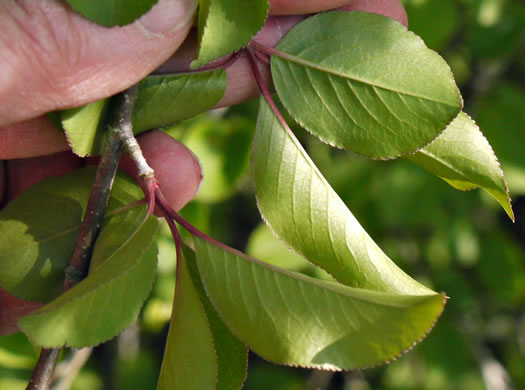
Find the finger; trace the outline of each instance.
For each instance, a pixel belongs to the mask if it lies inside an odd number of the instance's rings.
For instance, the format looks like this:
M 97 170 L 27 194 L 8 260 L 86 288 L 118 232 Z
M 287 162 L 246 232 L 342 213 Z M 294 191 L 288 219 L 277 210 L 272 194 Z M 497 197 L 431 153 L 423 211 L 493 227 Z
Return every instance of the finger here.
M 83 160 L 71 152 L 67 151 L 45 156 L 36 157 L 24 159 L 18 159 L 7 161 L 7 201 L 11 201 L 31 186 L 49 177 L 59 176 L 73 171 L 83 166 Z
M 202 179 L 202 169 L 198 160 L 190 150 L 167 134 L 160 131 L 152 131 L 138 136 L 138 141 L 141 147 L 143 153 L 148 163 L 155 170 L 155 176 L 161 187 L 163 193 L 169 203 L 175 210 L 179 210 L 191 200 L 198 193 Z M 126 154 L 122 159 L 120 168 L 137 179 L 137 174 L 136 169 L 133 163 Z
M 361 11 L 379 14 L 392 18 L 400 22 L 406 27 L 408 27 L 408 18 L 405 10 L 402 4 L 397 0 L 353 0 L 350 4 L 341 7 L 341 10 L 356 11 Z
M 6 0 L 0 2 L 0 19 L 3 23 L 0 41 L 0 126 L 34 117 L 52 110 L 81 105 L 117 93 L 144 77 L 169 57 L 182 42 L 191 26 L 197 0 L 159 0 L 153 9 L 136 22 L 120 28 L 105 28 L 89 21 L 71 10 L 64 2 L 55 0 Z
M 54 127 L 46 117 L 41 117 L 36 119 L 0 128 L 0 159 L 17 158 L 42 155 L 67 149 L 67 143 L 62 132 Z M 225 94 L 216 107 L 224 107 L 234 105 L 255 97 L 259 94 L 249 63 L 245 55 L 241 54 L 235 63 L 226 69 L 228 82 Z M 260 43 L 269 46 L 275 46 L 291 28 L 305 18 L 304 16 L 281 16 L 277 17 L 270 17 L 263 28 L 254 39 Z M 406 14 L 402 5 L 398 0 L 355 0 L 344 9 L 362 10 L 384 14 L 406 24 Z M 189 65 L 194 57 L 197 45 L 197 38 L 194 34 L 186 41 L 176 54 L 157 69 L 157 73 L 167 73 L 184 72 L 189 70 Z M 271 86 L 271 75 L 267 66 L 259 65 L 266 82 Z
M 5 176 L 5 162 L 0 160 L 0 208 L 3 207 L 4 202 L 4 198 L 6 185 L 5 181 L 6 177 Z
M 18 331 L 17 320 L 21 317 L 42 306 L 44 304 L 24 300 L 16 298 L 2 289 L 0 289 L 0 336 L 7 335 Z
M 36 118 L 3 127 L 0 127 L 0 158 L 5 160 L 32 157 L 50 154 L 62 151 L 68 150 L 69 148 L 63 131 L 54 126 L 47 116 L 41 116 Z
M 353 0 L 303 0 L 299 1 L 295 0 L 270 0 L 270 9 L 269 11 L 270 15 L 286 15 L 309 14 L 337 8 L 348 4 Z

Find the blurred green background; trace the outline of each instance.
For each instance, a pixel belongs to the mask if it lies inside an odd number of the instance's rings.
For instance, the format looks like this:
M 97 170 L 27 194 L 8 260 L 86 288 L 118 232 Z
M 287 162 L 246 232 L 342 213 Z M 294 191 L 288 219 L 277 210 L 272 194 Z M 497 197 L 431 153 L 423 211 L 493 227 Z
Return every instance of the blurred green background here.
M 364 227 L 389 256 L 411 275 L 438 291 L 445 291 L 450 298 L 443 315 L 430 335 L 410 352 L 389 365 L 362 371 L 335 373 L 275 366 L 251 354 L 246 390 L 294 390 L 305 389 L 354 390 L 448 389 L 489 390 L 525 389 L 525 206 L 525 2 L 521 0 L 405 0 L 411 30 L 421 36 L 428 46 L 438 51 L 450 64 L 465 100 L 465 111 L 475 119 L 493 147 L 502 165 L 510 188 L 516 220 L 514 225 L 494 200 L 480 191 L 460 192 L 407 161 L 376 162 L 362 159 L 348 152 L 338 151 L 320 143 L 300 129 L 294 128 L 314 161 Z M 329 276 L 284 248 L 261 223 L 249 178 L 249 152 L 258 104 L 254 101 L 229 109 L 208 113 L 169 129 L 170 134 L 182 140 L 202 159 L 206 178 L 198 198 L 184 209 L 183 215 L 205 232 L 260 259 L 322 278 Z M 157 281 L 138 321 L 117 338 L 94 349 L 74 355 L 67 351 L 57 373 L 70 372 L 87 360 L 71 387 L 76 390 L 110 389 L 115 390 L 154 389 L 159 371 L 174 290 L 174 249 L 168 230 L 164 229 L 159 245 L 161 254 Z M 0 390 L 24 389 L 38 353 L 20 333 L 0 339 Z M 67 377 L 59 379 L 55 388 L 61 390 L 69 389 Z

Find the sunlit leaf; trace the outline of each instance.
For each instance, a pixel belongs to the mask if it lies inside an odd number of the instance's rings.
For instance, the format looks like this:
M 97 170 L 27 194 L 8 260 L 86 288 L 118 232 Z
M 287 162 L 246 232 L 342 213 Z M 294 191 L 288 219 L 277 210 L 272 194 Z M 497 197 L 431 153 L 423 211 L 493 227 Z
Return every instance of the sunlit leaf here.
M 218 58 L 229 54 L 240 49 L 249 42 L 252 37 L 261 29 L 266 19 L 269 8 L 268 0 L 252 0 L 248 2 L 229 0 L 201 0 L 199 10 L 199 47 L 197 58 L 192 62 L 191 67 L 195 69 L 209 62 Z
M 503 172 L 497 159 L 490 145 L 474 121 L 466 113 L 461 113 L 436 140 L 416 153 L 406 158 L 445 180 L 452 186 L 460 190 L 470 190 L 476 188 L 483 188 L 499 202 L 513 221 L 514 216 L 511 206 L 507 186 L 503 176 Z
M 403 294 L 426 295 L 433 292 L 408 276 L 387 257 L 369 236 L 317 169 L 297 140 L 285 131 L 265 101 L 261 99 L 259 114 L 252 153 L 252 174 L 259 208 L 263 217 L 274 233 L 295 250 L 313 263 L 328 271 L 334 278 L 349 286 Z
M 198 237 L 194 237 L 197 262 L 202 280 L 211 301 L 232 332 L 263 358 L 278 363 L 335 370 L 373 366 L 393 359 L 408 350 L 425 336 L 432 327 L 443 308 L 444 296 L 431 292 L 415 296 L 389 293 L 353 288 L 334 283 L 311 278 L 275 267 L 248 257 L 239 252 L 218 247 L 207 242 Z
M 458 115 L 462 106 L 462 100 L 453 78 L 449 67 L 439 55 L 425 46 L 422 40 L 393 19 L 378 15 L 360 12 L 331 12 L 319 14 L 307 19 L 292 29 L 276 47 L 282 53 L 271 57 L 271 71 L 276 90 L 285 107 L 301 125 L 327 143 L 348 149 L 369 157 L 384 159 L 393 158 L 413 152 L 429 143 Z
M 47 347 L 56 347 L 64 345 L 77 348 L 99 344 L 115 336 L 135 320 L 144 301 L 149 293 L 154 279 L 157 260 L 157 250 L 154 239 L 159 223 L 152 216 L 136 233 L 131 236 L 80 283 L 47 305 L 20 319 L 19 326 L 26 335 L 35 343 Z M 100 234 L 112 235 L 111 229 Z
M 132 22 L 150 10 L 158 0 L 93 0 L 89 1 L 81 0 L 67 0 L 70 6 L 85 17 L 103 26 L 110 27 L 118 25 L 120 26 L 128 24 Z
M 101 153 L 105 140 L 103 128 L 104 120 L 108 105 L 109 99 L 104 99 L 76 108 L 65 110 L 58 113 L 69 144 L 73 151 L 78 155 L 82 157 Z

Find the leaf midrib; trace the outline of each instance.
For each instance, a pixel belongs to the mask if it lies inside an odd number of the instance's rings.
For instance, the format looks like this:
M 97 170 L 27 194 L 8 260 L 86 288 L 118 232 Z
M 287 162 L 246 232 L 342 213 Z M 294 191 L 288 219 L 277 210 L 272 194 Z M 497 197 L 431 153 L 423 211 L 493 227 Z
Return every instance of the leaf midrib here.
M 62 237 L 79 230 L 82 224 L 81 220 L 78 226 L 67 229 L 53 234 L 42 239 L 37 241 L 40 245 L 56 239 Z M 136 207 L 142 206 L 142 204 L 133 205 L 133 203 L 126 205 L 116 208 L 109 212 L 103 217 L 103 221 L 105 221 L 109 218 L 126 212 Z
M 283 52 L 272 47 L 272 57 L 279 57 L 290 62 L 322 72 L 327 73 L 342 78 L 354 81 L 359 83 L 402 95 L 414 97 L 419 99 L 452 107 L 456 106 L 446 102 L 445 102 L 427 97 L 409 93 L 405 91 L 396 90 L 385 86 L 370 82 L 370 81 L 343 73 L 332 69 L 323 67 L 320 65 L 306 59 Z

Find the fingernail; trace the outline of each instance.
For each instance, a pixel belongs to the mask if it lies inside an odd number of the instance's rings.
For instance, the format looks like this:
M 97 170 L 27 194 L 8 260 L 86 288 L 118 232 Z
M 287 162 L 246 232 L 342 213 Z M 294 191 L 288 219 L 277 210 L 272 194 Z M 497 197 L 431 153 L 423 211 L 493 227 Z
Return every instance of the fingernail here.
M 198 0 L 159 0 L 150 11 L 143 16 L 136 22 L 138 26 L 142 28 L 145 32 L 154 36 L 163 36 L 166 34 L 180 30 L 189 24 L 193 18 L 198 4 Z

